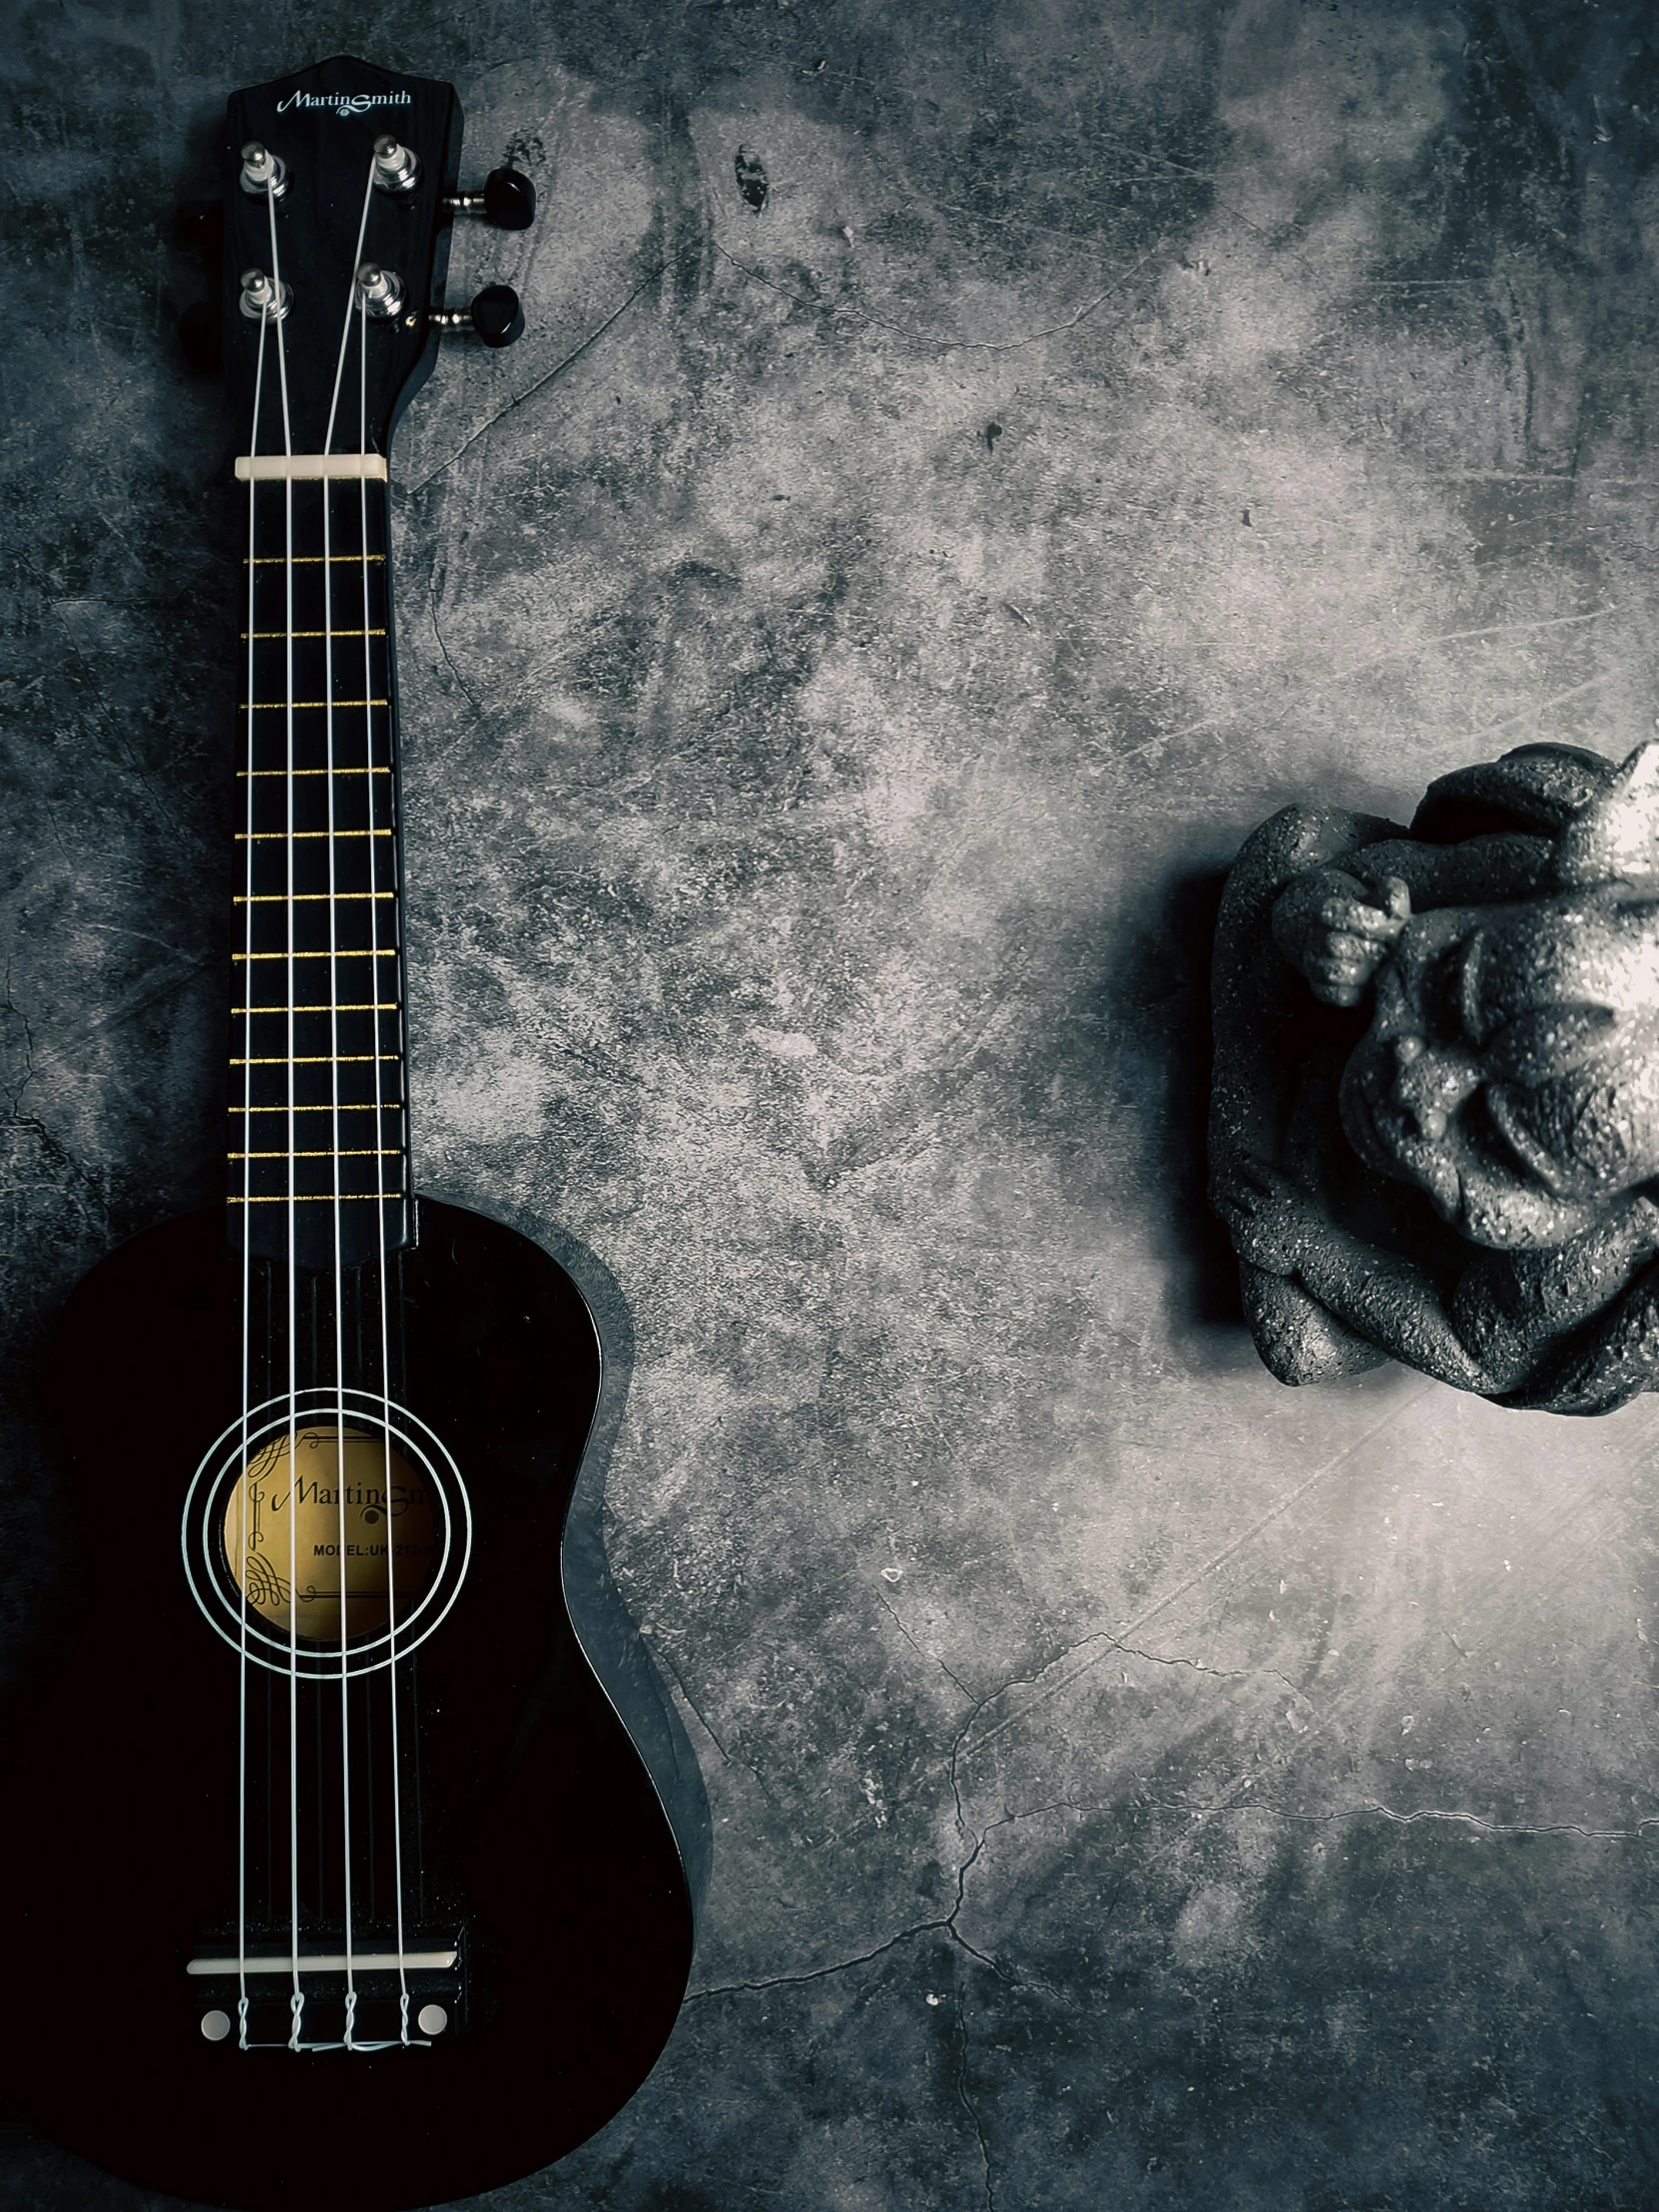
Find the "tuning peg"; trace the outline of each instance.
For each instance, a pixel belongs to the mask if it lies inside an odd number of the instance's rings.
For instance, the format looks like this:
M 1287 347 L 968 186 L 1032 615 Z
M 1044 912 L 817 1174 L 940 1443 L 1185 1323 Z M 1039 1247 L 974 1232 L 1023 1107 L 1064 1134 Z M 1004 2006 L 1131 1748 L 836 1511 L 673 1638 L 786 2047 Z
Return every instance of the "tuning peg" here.
M 512 231 L 526 230 L 534 219 L 536 204 L 535 186 L 530 177 L 509 167 L 500 167 L 489 173 L 482 191 L 445 196 L 444 205 L 453 213 L 480 215 L 494 227 Z
M 431 323 L 440 330 L 472 329 L 487 346 L 499 348 L 512 344 L 524 333 L 525 321 L 518 295 L 511 286 L 491 283 L 475 295 L 468 310 L 442 310 L 431 315 Z
M 373 151 L 372 180 L 375 189 L 391 198 L 406 197 L 414 192 L 420 181 L 421 165 L 419 158 L 412 150 L 401 145 L 394 136 L 385 135 L 376 139 Z
M 242 191 L 250 198 L 279 200 L 286 195 L 289 183 L 287 165 L 259 141 L 251 141 L 242 148 L 242 162 L 239 180 Z

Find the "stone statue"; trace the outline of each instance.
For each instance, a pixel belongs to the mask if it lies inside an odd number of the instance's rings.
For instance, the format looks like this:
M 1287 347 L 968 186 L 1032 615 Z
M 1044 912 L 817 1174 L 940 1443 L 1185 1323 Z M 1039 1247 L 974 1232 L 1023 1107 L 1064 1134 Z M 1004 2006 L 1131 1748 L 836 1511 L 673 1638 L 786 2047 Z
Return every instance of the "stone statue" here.
M 1576 747 L 1532 745 L 1431 784 L 1410 828 L 1338 810 L 1289 807 L 1252 834 L 1229 874 L 1217 929 L 1210 1194 L 1238 1253 L 1246 1313 L 1262 1361 L 1286 1383 L 1314 1382 L 1375 1368 L 1388 1358 L 1507 1405 L 1581 1414 L 1606 1412 L 1659 1382 L 1659 742 L 1647 743 L 1619 767 Z

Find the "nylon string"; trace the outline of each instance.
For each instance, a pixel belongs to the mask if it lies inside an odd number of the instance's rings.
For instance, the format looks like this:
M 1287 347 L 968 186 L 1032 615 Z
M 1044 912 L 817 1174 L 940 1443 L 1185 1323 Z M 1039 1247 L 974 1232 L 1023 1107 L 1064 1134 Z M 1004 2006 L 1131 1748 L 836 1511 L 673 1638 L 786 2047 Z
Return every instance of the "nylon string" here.
M 321 482 L 324 679 L 330 1104 L 332 1188 L 331 1204 L 335 1394 L 335 1474 L 339 1620 L 339 1722 L 341 1737 L 341 1822 L 340 1851 L 346 1991 L 343 2045 L 354 2049 L 357 1999 L 355 1983 L 348 1648 L 343 1295 L 344 1289 L 338 1029 L 338 903 L 335 793 L 336 767 L 334 699 L 331 515 L 329 485 Z M 323 452 L 331 452 L 335 413 L 351 332 L 351 307 L 357 295 L 356 276 L 374 184 L 371 162 L 350 270 Z M 290 1142 L 289 1184 L 291 1221 L 295 1146 Z M 296 1541 L 297 1512 L 290 1504 L 290 1545 Z M 290 752 L 290 883 L 291 887 L 291 756 Z M 290 1034 L 292 1015 L 292 966 L 290 958 Z M 290 1280 L 293 1272 L 293 1241 L 290 1233 Z M 296 1622 L 296 1593 L 289 1610 Z M 372 779 L 368 799 L 372 829 Z M 369 846 L 372 888 L 373 841 Z M 368 648 L 365 617 L 365 668 Z
M 383 1479 L 388 1534 L 386 1557 L 388 1621 L 387 1679 L 392 1797 L 395 1936 L 399 1996 L 399 2042 L 409 2045 L 409 1996 L 406 1973 L 397 1689 L 396 1608 L 390 1506 L 391 1478 L 388 1281 L 391 1255 L 386 1251 L 383 1125 L 384 1113 L 378 1014 L 374 1015 L 376 1048 L 372 1056 L 375 1142 L 376 1219 L 381 1225 L 381 1256 L 378 1264 Z M 371 810 L 374 781 L 372 688 L 370 658 L 370 605 L 366 478 L 359 478 L 362 619 L 364 666 L 364 755 Z M 359 446 L 366 452 L 367 301 L 359 298 Z M 370 968 L 379 977 L 378 901 L 369 898 Z M 388 702 L 391 645 L 387 578 Z M 370 887 L 374 887 L 374 840 L 370 838 Z M 395 779 L 387 777 L 391 805 L 395 806 Z M 406 1187 L 403 1194 L 405 1208 L 413 1202 Z M 402 1107 L 406 1132 L 407 1098 Z M 399 1022 L 398 1049 L 403 1045 Z
M 299 1947 L 298 1667 L 297 1667 L 297 1431 L 298 1425 L 294 557 L 293 480 L 284 480 L 284 555 L 288 1589 L 288 1917 L 289 2050 L 316 2047 L 302 2042 L 303 2011 L 306 2004 Z M 383 2047 L 356 2042 L 346 1595 L 343 1194 L 341 1188 L 331 514 L 327 481 L 321 483 L 344 1950 L 346 1967 L 345 2049 Z M 384 1129 L 378 993 L 381 948 L 377 898 L 367 898 L 375 1048 L 372 1063 L 376 1218 L 382 1230 L 377 1264 L 383 1499 L 389 1539 L 386 1546 L 392 1845 L 400 2043 L 410 2044 L 399 1755 L 394 1544 L 390 1537 L 391 1439 L 389 1254 L 385 1249 Z M 239 2048 L 249 2049 L 247 1988 L 248 1750 L 247 1496 L 245 1487 L 239 1515 L 244 1602 L 240 1645 L 238 1889 Z M 252 1245 L 249 1226 L 253 1170 L 252 1029 L 255 1007 L 250 975 L 244 1011 L 242 1472 L 245 1486 L 252 1433 Z M 323 451 L 330 451 L 349 342 L 352 304 L 358 305 L 360 452 L 367 452 L 367 305 L 356 284 L 374 179 L 371 164 L 358 231 Z M 249 770 L 245 950 L 252 971 L 254 896 L 255 484 L 250 482 L 247 746 Z M 366 478 L 358 477 L 366 767 L 370 830 L 374 829 L 374 719 L 370 634 L 372 629 Z M 282 320 L 268 307 L 262 314 L 250 454 L 257 452 L 267 332 L 274 321 L 282 419 L 282 452 L 293 455 Z M 279 304 L 281 283 L 275 197 L 267 186 L 274 298 Z M 369 881 L 372 894 L 376 876 L 375 843 L 369 838 Z
M 248 2049 L 247 1929 L 248 1613 L 248 1523 L 246 1487 L 250 1437 L 252 1241 L 250 1232 L 253 1132 L 252 1116 L 253 994 L 251 985 L 245 991 L 243 1151 L 244 1208 L 242 1272 L 241 1436 L 239 1511 L 242 1604 L 239 1664 L 238 1904 L 239 2049 Z M 256 577 L 256 483 L 249 483 L 247 730 L 248 787 L 245 945 L 246 982 L 253 972 L 254 896 L 254 798 Z M 257 453 L 266 343 L 271 314 L 269 305 L 262 309 L 249 454 Z
M 294 637 L 293 490 L 291 477 L 284 480 L 285 869 L 286 1025 L 287 1343 L 289 1581 L 289 1634 L 288 1707 L 289 1788 L 290 2049 L 299 2048 L 303 2003 L 298 1954 L 297 1610 L 296 1454 L 297 1448 L 296 1209 L 293 1172 L 296 1141 L 294 1081 L 295 1058 L 294 746 Z M 284 455 L 292 452 L 282 317 L 276 323 Z M 275 191 L 267 185 L 273 283 L 277 308 L 282 301 Z
M 339 1595 L 339 1722 L 341 1734 L 341 1857 L 346 1990 L 344 2046 L 353 2048 L 356 2004 L 352 1884 L 350 1756 L 349 1752 L 347 1552 L 345 1512 L 345 1437 L 341 1165 L 338 1032 L 338 925 L 335 833 L 335 785 L 332 576 L 329 484 L 325 478 L 320 486 L 322 516 L 326 822 L 330 1035 L 330 1075 L 335 1394 L 336 1522 Z M 323 452 L 330 452 L 335 409 L 349 340 L 358 267 L 373 187 L 373 166 L 371 161 L 348 285 Z M 368 799 L 372 829 L 372 781 Z M 373 841 L 368 839 L 371 871 Z
M 326 453 L 332 450 L 331 443 L 349 340 L 353 307 L 358 298 L 356 276 L 360 267 L 368 214 L 373 198 L 374 165 L 371 159 L 351 268 L 351 276 L 336 362 L 336 367 L 322 450 Z M 366 450 L 366 445 L 360 442 L 360 450 Z

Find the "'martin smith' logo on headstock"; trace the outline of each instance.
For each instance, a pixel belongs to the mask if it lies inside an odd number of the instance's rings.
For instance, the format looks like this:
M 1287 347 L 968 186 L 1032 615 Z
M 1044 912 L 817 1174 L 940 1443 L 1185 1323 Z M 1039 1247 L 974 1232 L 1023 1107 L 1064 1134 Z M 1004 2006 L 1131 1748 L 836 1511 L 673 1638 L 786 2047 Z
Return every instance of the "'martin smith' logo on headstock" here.
M 282 113 L 293 107 L 331 109 L 342 118 L 360 115 L 375 107 L 412 105 L 412 95 L 406 91 L 351 95 L 317 95 L 301 91 L 295 91 L 276 103 L 276 113 Z

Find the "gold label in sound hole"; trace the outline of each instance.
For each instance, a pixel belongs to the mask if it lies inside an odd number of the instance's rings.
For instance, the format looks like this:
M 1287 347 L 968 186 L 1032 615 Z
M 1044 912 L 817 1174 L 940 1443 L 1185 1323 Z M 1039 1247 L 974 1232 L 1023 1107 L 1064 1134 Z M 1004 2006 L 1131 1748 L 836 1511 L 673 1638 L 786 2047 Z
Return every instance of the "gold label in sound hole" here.
M 282 1631 L 311 1644 L 340 1641 L 342 1586 L 347 1641 L 384 1631 L 394 1611 L 399 1621 L 407 1617 L 432 1578 L 438 1559 L 429 1484 L 381 1435 L 331 1424 L 307 1423 L 292 1436 L 284 1429 L 251 1458 L 228 1500 L 222 1531 L 229 1568 L 255 1611 Z

